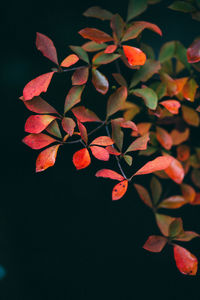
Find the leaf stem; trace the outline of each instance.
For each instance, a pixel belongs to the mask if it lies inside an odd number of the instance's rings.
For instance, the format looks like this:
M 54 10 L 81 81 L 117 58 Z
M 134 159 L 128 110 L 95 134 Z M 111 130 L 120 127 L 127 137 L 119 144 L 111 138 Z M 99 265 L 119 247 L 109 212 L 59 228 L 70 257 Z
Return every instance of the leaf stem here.
M 87 65 L 82 66 L 76 67 L 65 69 L 63 70 L 62 68 L 62 72 L 68 72 L 72 71 L 83 68 L 87 67 Z

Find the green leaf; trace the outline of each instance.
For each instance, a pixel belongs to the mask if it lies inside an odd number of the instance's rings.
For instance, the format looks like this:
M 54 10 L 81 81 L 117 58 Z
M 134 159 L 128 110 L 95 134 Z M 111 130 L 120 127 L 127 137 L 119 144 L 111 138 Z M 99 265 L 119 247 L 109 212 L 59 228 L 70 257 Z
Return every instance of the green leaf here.
M 127 88 L 125 87 L 119 87 L 109 98 L 107 104 L 107 118 L 115 113 L 120 110 L 123 106 L 127 98 Z
M 154 49 L 150 46 L 144 43 L 141 43 L 140 45 L 140 49 L 146 54 L 147 58 L 148 59 L 155 60 L 155 54 Z
M 122 18 L 119 14 L 116 14 L 112 17 L 111 22 L 111 27 L 118 41 L 120 41 L 121 38 L 123 34 L 124 30 L 125 24 Z
M 79 58 L 89 64 L 89 58 L 87 52 L 82 48 L 78 46 L 69 46 L 72 51 L 76 53 Z
M 169 8 L 173 10 L 182 12 L 187 13 L 189 13 L 195 11 L 195 7 L 191 4 L 187 2 L 183 1 L 176 1 L 172 3 L 169 7 Z
M 120 152 L 122 151 L 124 135 L 123 131 L 121 129 L 120 122 L 118 122 L 118 119 L 114 119 L 111 121 L 112 129 L 112 139 L 115 143 L 115 144 L 118 148 L 120 151 Z
M 62 138 L 62 137 L 58 123 L 55 119 L 54 121 L 50 123 L 50 124 L 46 129 L 47 132 L 54 136 L 59 137 L 57 138 Z
M 103 43 L 100 44 L 93 41 L 89 41 L 82 45 L 82 49 L 83 49 L 88 52 L 93 52 L 105 49 L 107 46 L 107 44 Z
M 160 51 L 159 56 L 159 61 L 162 63 L 174 57 L 175 53 L 175 47 L 176 49 L 175 42 L 176 41 L 170 41 L 172 42 L 168 42 L 163 45 Z
M 110 20 L 112 18 L 113 14 L 107 10 L 103 9 L 102 8 L 97 6 L 92 6 L 94 7 L 91 7 L 84 12 L 83 15 L 87 17 L 92 17 L 97 18 L 103 20 Z
M 144 12 L 147 8 L 147 0 L 129 0 L 128 10 L 127 17 L 127 22 Z
M 110 54 L 102 52 L 100 52 L 94 56 L 92 61 L 94 65 L 98 65 L 111 63 L 112 62 L 120 57 L 120 54 L 113 54 L 115 53 Z
M 183 223 L 181 218 L 177 218 L 170 224 L 169 229 L 169 234 L 171 238 L 172 236 L 172 238 L 177 236 L 178 235 L 182 232 L 183 232 Z
M 147 87 L 145 87 L 141 89 L 137 89 L 133 90 L 133 93 L 135 96 L 143 98 L 144 101 L 146 106 L 151 109 L 154 110 L 156 109 L 158 100 L 157 94 L 151 89 Z
M 192 169 L 191 177 L 192 181 L 196 187 L 200 188 L 200 170 L 196 169 L 194 169 L 193 171 Z
M 185 231 L 183 232 L 182 232 L 176 236 L 175 240 L 187 242 L 187 241 L 191 241 L 193 239 L 197 237 L 200 237 L 200 235 L 195 232 L 189 231 Z
M 175 219 L 175 218 L 165 215 L 161 214 L 157 214 L 155 215 L 156 217 L 156 221 L 158 226 L 160 230 L 164 236 L 169 236 L 169 229 L 170 225 Z
M 160 70 L 161 66 L 159 62 L 157 61 L 152 60 L 148 59 L 144 65 L 137 71 L 135 73 L 131 81 L 129 89 L 130 88 L 132 88 L 137 85 L 140 81 L 145 82 L 149 80 L 152 76 Z
M 127 83 L 124 77 L 119 73 L 113 73 L 112 75 L 116 81 L 120 86 L 126 86 L 127 88 Z
M 156 177 L 152 177 L 150 184 L 151 190 L 153 201 L 154 204 L 156 205 L 158 202 L 161 196 L 162 191 L 162 187 L 159 181 Z
M 133 158 L 129 155 L 124 155 L 123 157 L 126 163 L 130 166 L 132 165 Z
M 157 95 L 159 100 L 161 99 L 166 95 L 167 91 L 167 87 L 166 83 L 162 82 L 158 85 L 158 86 L 155 91 Z
M 175 195 L 163 200 L 159 205 L 158 207 L 161 208 L 174 209 L 179 208 L 188 202 L 181 196 L 177 195 Z
M 83 91 L 85 86 L 84 85 L 82 86 L 76 86 L 72 87 L 67 95 L 66 100 L 65 98 L 64 113 L 65 113 L 69 110 L 75 105 L 81 101 L 81 95 Z

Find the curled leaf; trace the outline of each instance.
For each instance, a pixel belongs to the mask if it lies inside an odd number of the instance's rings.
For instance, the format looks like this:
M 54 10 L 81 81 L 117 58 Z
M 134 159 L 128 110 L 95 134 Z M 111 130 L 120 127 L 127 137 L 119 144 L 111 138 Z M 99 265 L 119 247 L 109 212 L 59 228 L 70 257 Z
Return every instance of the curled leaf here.
M 176 100 L 164 100 L 166 101 L 161 101 L 159 104 L 163 105 L 167 110 L 173 114 L 177 114 L 179 113 L 179 109 L 181 106 L 180 102 L 179 102 Z

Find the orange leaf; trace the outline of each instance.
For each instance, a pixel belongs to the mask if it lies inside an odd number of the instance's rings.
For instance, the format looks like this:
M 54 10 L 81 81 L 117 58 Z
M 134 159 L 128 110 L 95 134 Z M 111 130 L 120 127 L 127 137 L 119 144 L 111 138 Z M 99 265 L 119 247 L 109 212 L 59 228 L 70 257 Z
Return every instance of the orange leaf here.
M 22 141 L 24 143 L 28 146 L 33 149 L 39 149 L 43 148 L 56 141 L 55 139 L 45 134 L 41 133 L 39 134 L 31 134 L 25 137 Z
M 185 131 L 181 132 L 177 130 L 176 129 L 172 130 L 171 135 L 173 141 L 173 145 L 178 145 L 184 142 L 189 138 L 190 132 L 189 128 L 186 128 Z
M 151 252 L 158 252 L 162 251 L 162 250 L 166 244 L 167 243 L 167 239 L 166 238 L 161 236 L 157 236 L 153 235 L 154 236 L 149 236 L 147 240 L 143 246 L 144 249 Z
M 107 146 L 115 144 L 114 143 L 113 141 L 110 137 L 106 136 L 101 136 L 96 138 L 91 142 L 91 146 L 92 145 Z
M 74 63 L 78 62 L 79 58 L 77 55 L 73 54 L 72 54 L 68 56 L 62 61 L 63 62 L 59 65 L 62 67 L 71 67 L 69 66 L 76 64 Z
M 36 172 L 40 172 L 45 170 L 50 167 L 54 165 L 56 160 L 57 152 L 60 145 L 61 144 L 58 144 L 44 150 L 38 155 L 36 162 Z
M 29 83 L 28 82 L 24 88 L 23 93 L 24 101 L 31 100 L 33 97 L 38 96 L 43 92 L 46 92 L 53 76 L 54 72 L 50 72 L 39 76 L 32 80 Z
M 68 118 L 66 117 L 62 119 L 62 126 L 65 132 L 66 132 L 71 136 L 73 135 L 74 129 L 76 125 L 76 124 L 72 118 Z
M 31 115 L 27 120 L 25 124 L 25 131 L 31 133 L 37 133 L 35 134 L 42 132 L 52 121 L 56 119 L 56 117 L 55 116 L 45 115 Z
M 112 193 L 112 200 L 118 200 L 123 197 L 127 190 L 128 186 L 128 180 L 124 180 L 118 183 L 118 184 L 114 186 Z
M 171 156 L 169 156 L 172 160 L 171 159 L 171 164 L 165 169 L 165 173 L 174 181 L 179 184 L 181 184 L 184 178 L 184 170 L 182 164 L 176 159 Z M 166 156 L 167 158 L 168 156 L 168 155 Z
M 111 36 L 104 32 L 95 28 L 84 28 L 78 32 L 83 38 L 91 40 L 97 43 L 102 43 L 110 41 L 114 40 L 113 39 Z
M 121 155 L 121 152 L 117 151 L 113 146 L 108 146 L 105 148 L 109 153 L 109 154 L 118 156 Z
M 109 178 L 115 180 L 121 181 L 125 178 L 123 176 L 114 171 L 107 169 L 101 169 L 103 170 L 99 170 L 95 175 L 97 177 Z
M 37 32 L 36 35 L 36 46 L 38 50 L 42 52 L 43 55 L 53 62 L 58 65 L 58 61 L 56 48 L 55 47 L 51 39 L 49 38 L 45 35 Z
M 101 122 L 101 121 L 94 112 L 88 109 L 83 106 L 78 106 L 80 107 L 76 107 L 72 109 L 72 111 L 75 116 L 79 121 L 84 123 L 85 122 Z
M 199 205 L 200 203 L 200 193 L 196 193 L 196 194 L 195 198 L 193 202 L 190 203 L 193 205 Z
M 166 100 L 159 103 L 159 104 L 163 105 L 167 110 L 173 114 L 177 114 L 179 113 L 179 109 L 181 105 L 177 100 Z
M 174 79 L 175 83 L 176 83 L 177 89 L 176 94 L 180 93 L 182 90 L 188 79 L 188 77 L 184 77 L 182 78 Z
M 126 57 L 128 61 L 128 62 L 131 66 L 135 66 L 144 65 L 146 61 L 146 56 L 144 52 L 137 48 L 129 46 L 123 46 L 123 50 Z
M 184 86 L 182 92 L 184 98 L 191 102 L 194 102 L 196 93 L 198 86 L 198 85 L 194 79 L 192 77 Z
M 182 207 L 183 205 L 187 203 L 187 202 L 182 196 L 176 195 L 177 196 L 172 196 L 163 200 L 159 205 L 158 207 L 160 208 L 175 209 Z
M 150 161 L 147 163 L 132 176 L 134 176 L 146 174 L 152 173 L 156 171 L 164 170 L 170 165 L 172 161 L 172 157 L 168 156 L 160 156 L 154 159 L 155 160 Z
M 164 129 L 160 127 L 156 127 L 156 135 L 157 139 L 162 146 L 167 150 L 170 150 L 173 144 L 173 141 L 169 133 Z
M 181 184 L 181 188 L 182 194 L 185 200 L 191 203 L 195 200 L 196 194 L 196 193 L 193 187 L 187 184 Z
M 79 170 L 85 168 L 90 165 L 91 161 L 90 155 L 87 149 L 85 148 L 82 149 L 74 153 L 73 158 L 73 163 L 75 166 L 77 170 Z
M 104 53 L 111 53 L 116 52 L 114 51 L 118 48 L 117 47 L 116 45 L 111 45 L 107 46 L 107 47 L 104 51 Z
M 180 246 L 176 245 L 174 247 L 174 257 L 176 264 L 176 265 L 180 272 L 186 275 L 196 275 L 198 267 L 198 261 L 196 257 L 194 255 L 184 248 Z
M 95 146 L 91 146 L 90 148 L 92 152 L 92 153 L 96 158 L 100 160 L 107 161 L 109 160 L 109 152 L 105 149 L 101 147 Z

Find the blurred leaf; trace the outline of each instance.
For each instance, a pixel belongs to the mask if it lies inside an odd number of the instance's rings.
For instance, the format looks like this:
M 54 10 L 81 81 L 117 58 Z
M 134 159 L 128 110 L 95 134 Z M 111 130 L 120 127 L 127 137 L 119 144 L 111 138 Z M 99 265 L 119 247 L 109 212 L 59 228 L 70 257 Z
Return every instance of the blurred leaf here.
M 150 140 L 149 135 L 149 133 L 147 133 L 142 136 L 138 138 L 130 144 L 130 145 L 125 152 L 126 153 L 134 151 L 142 150 L 146 150 L 148 141 Z
M 151 190 L 153 202 L 155 206 L 157 204 L 161 196 L 162 192 L 162 187 L 159 181 L 156 177 L 153 176 L 150 183 Z
M 103 9 L 102 8 L 97 6 L 93 6 L 86 10 L 83 14 L 85 17 L 92 17 L 97 18 L 103 20 L 110 20 L 112 17 L 112 13 L 107 10 Z
M 187 81 L 187 82 L 184 86 L 182 92 L 183 95 L 185 99 L 186 99 L 191 102 L 194 102 L 197 89 L 199 87 L 195 80 L 192 77 L 191 79 Z
M 175 182 L 178 184 L 181 184 L 184 178 L 184 170 L 182 165 L 178 160 L 171 156 L 170 156 L 172 160 L 171 159 L 171 164 L 165 169 L 165 173 Z M 167 156 L 169 156 L 168 154 Z
M 198 127 L 200 122 L 198 113 L 192 108 L 184 105 L 182 105 L 182 114 L 183 118 L 187 124 L 191 125 L 192 126 Z
M 168 198 L 163 200 L 159 205 L 158 207 L 160 208 L 175 209 L 179 208 L 188 202 L 181 196 L 177 195 L 176 196 L 172 196 Z
M 133 158 L 129 155 L 124 155 L 123 157 L 126 163 L 130 166 L 132 165 Z
M 183 1 L 175 1 L 168 7 L 173 10 L 182 12 L 187 13 L 189 13 L 195 11 L 195 7 L 191 4 L 187 2 Z
M 200 39 L 198 38 L 199 39 L 195 39 L 193 43 L 191 45 L 187 50 L 187 58 L 189 63 L 195 63 L 200 61 Z
M 113 31 L 114 35 L 115 38 L 116 36 L 116 40 L 119 41 L 120 41 L 124 31 L 125 25 L 125 24 L 122 18 L 119 14 L 115 14 L 114 16 L 113 14 L 110 25 Z
M 176 100 L 166 100 L 159 103 L 159 104 L 163 105 L 167 110 L 173 114 L 177 114 L 179 113 L 179 109 L 181 106 L 180 102 L 179 102 Z
M 161 214 L 157 214 L 156 212 L 155 217 L 156 215 L 156 221 L 159 228 L 161 232 L 164 236 L 169 236 L 169 229 L 170 225 L 175 219 L 175 218 L 165 215 Z
M 184 232 L 183 227 L 183 223 L 181 218 L 176 218 L 170 225 L 169 230 L 169 234 L 171 238 L 175 237 Z
M 152 203 L 149 193 L 146 188 L 145 188 L 142 186 L 138 184 L 134 184 L 134 186 L 138 193 L 141 200 L 148 206 L 152 208 Z
M 200 236 L 198 235 L 200 234 L 195 233 L 197 232 L 187 231 L 183 231 L 185 232 L 181 232 L 178 236 L 176 236 L 175 240 L 181 241 L 185 242 L 190 241 L 195 238 Z
M 192 182 L 193 182 L 196 187 L 200 188 L 200 170 L 196 169 L 193 169 L 191 175 Z
M 120 73 L 113 73 L 112 75 L 117 82 L 120 86 L 126 86 L 127 88 L 128 84 L 127 86 L 127 81 L 125 79 Z
M 157 106 L 158 98 L 155 92 L 151 89 L 147 87 L 145 87 L 141 89 L 137 89 L 133 90 L 133 94 L 137 96 L 138 97 L 144 98 L 143 99 L 144 101 L 146 106 L 151 109 L 154 110 L 155 110 Z
M 173 144 L 173 141 L 169 133 L 164 129 L 160 127 L 156 126 L 156 135 L 157 139 L 164 149 L 165 148 L 166 150 L 170 150 Z
M 192 203 L 195 199 L 196 193 L 193 187 L 187 184 L 181 184 L 181 191 L 184 198 L 187 202 Z
M 186 141 L 187 141 L 188 137 L 189 139 L 190 132 L 189 128 L 187 128 L 182 132 L 181 132 L 177 130 L 176 129 L 172 130 L 171 135 L 173 141 L 173 145 L 178 145 Z
M 161 252 L 165 245 L 166 245 L 167 241 L 167 239 L 166 238 L 161 236 L 157 236 L 153 235 L 154 236 L 149 236 L 149 237 L 143 246 L 144 249 L 151 252 Z
M 135 0 L 129 0 L 128 10 L 127 15 L 127 22 L 144 12 L 147 8 L 147 0 L 139 0 L 141 1 Z

